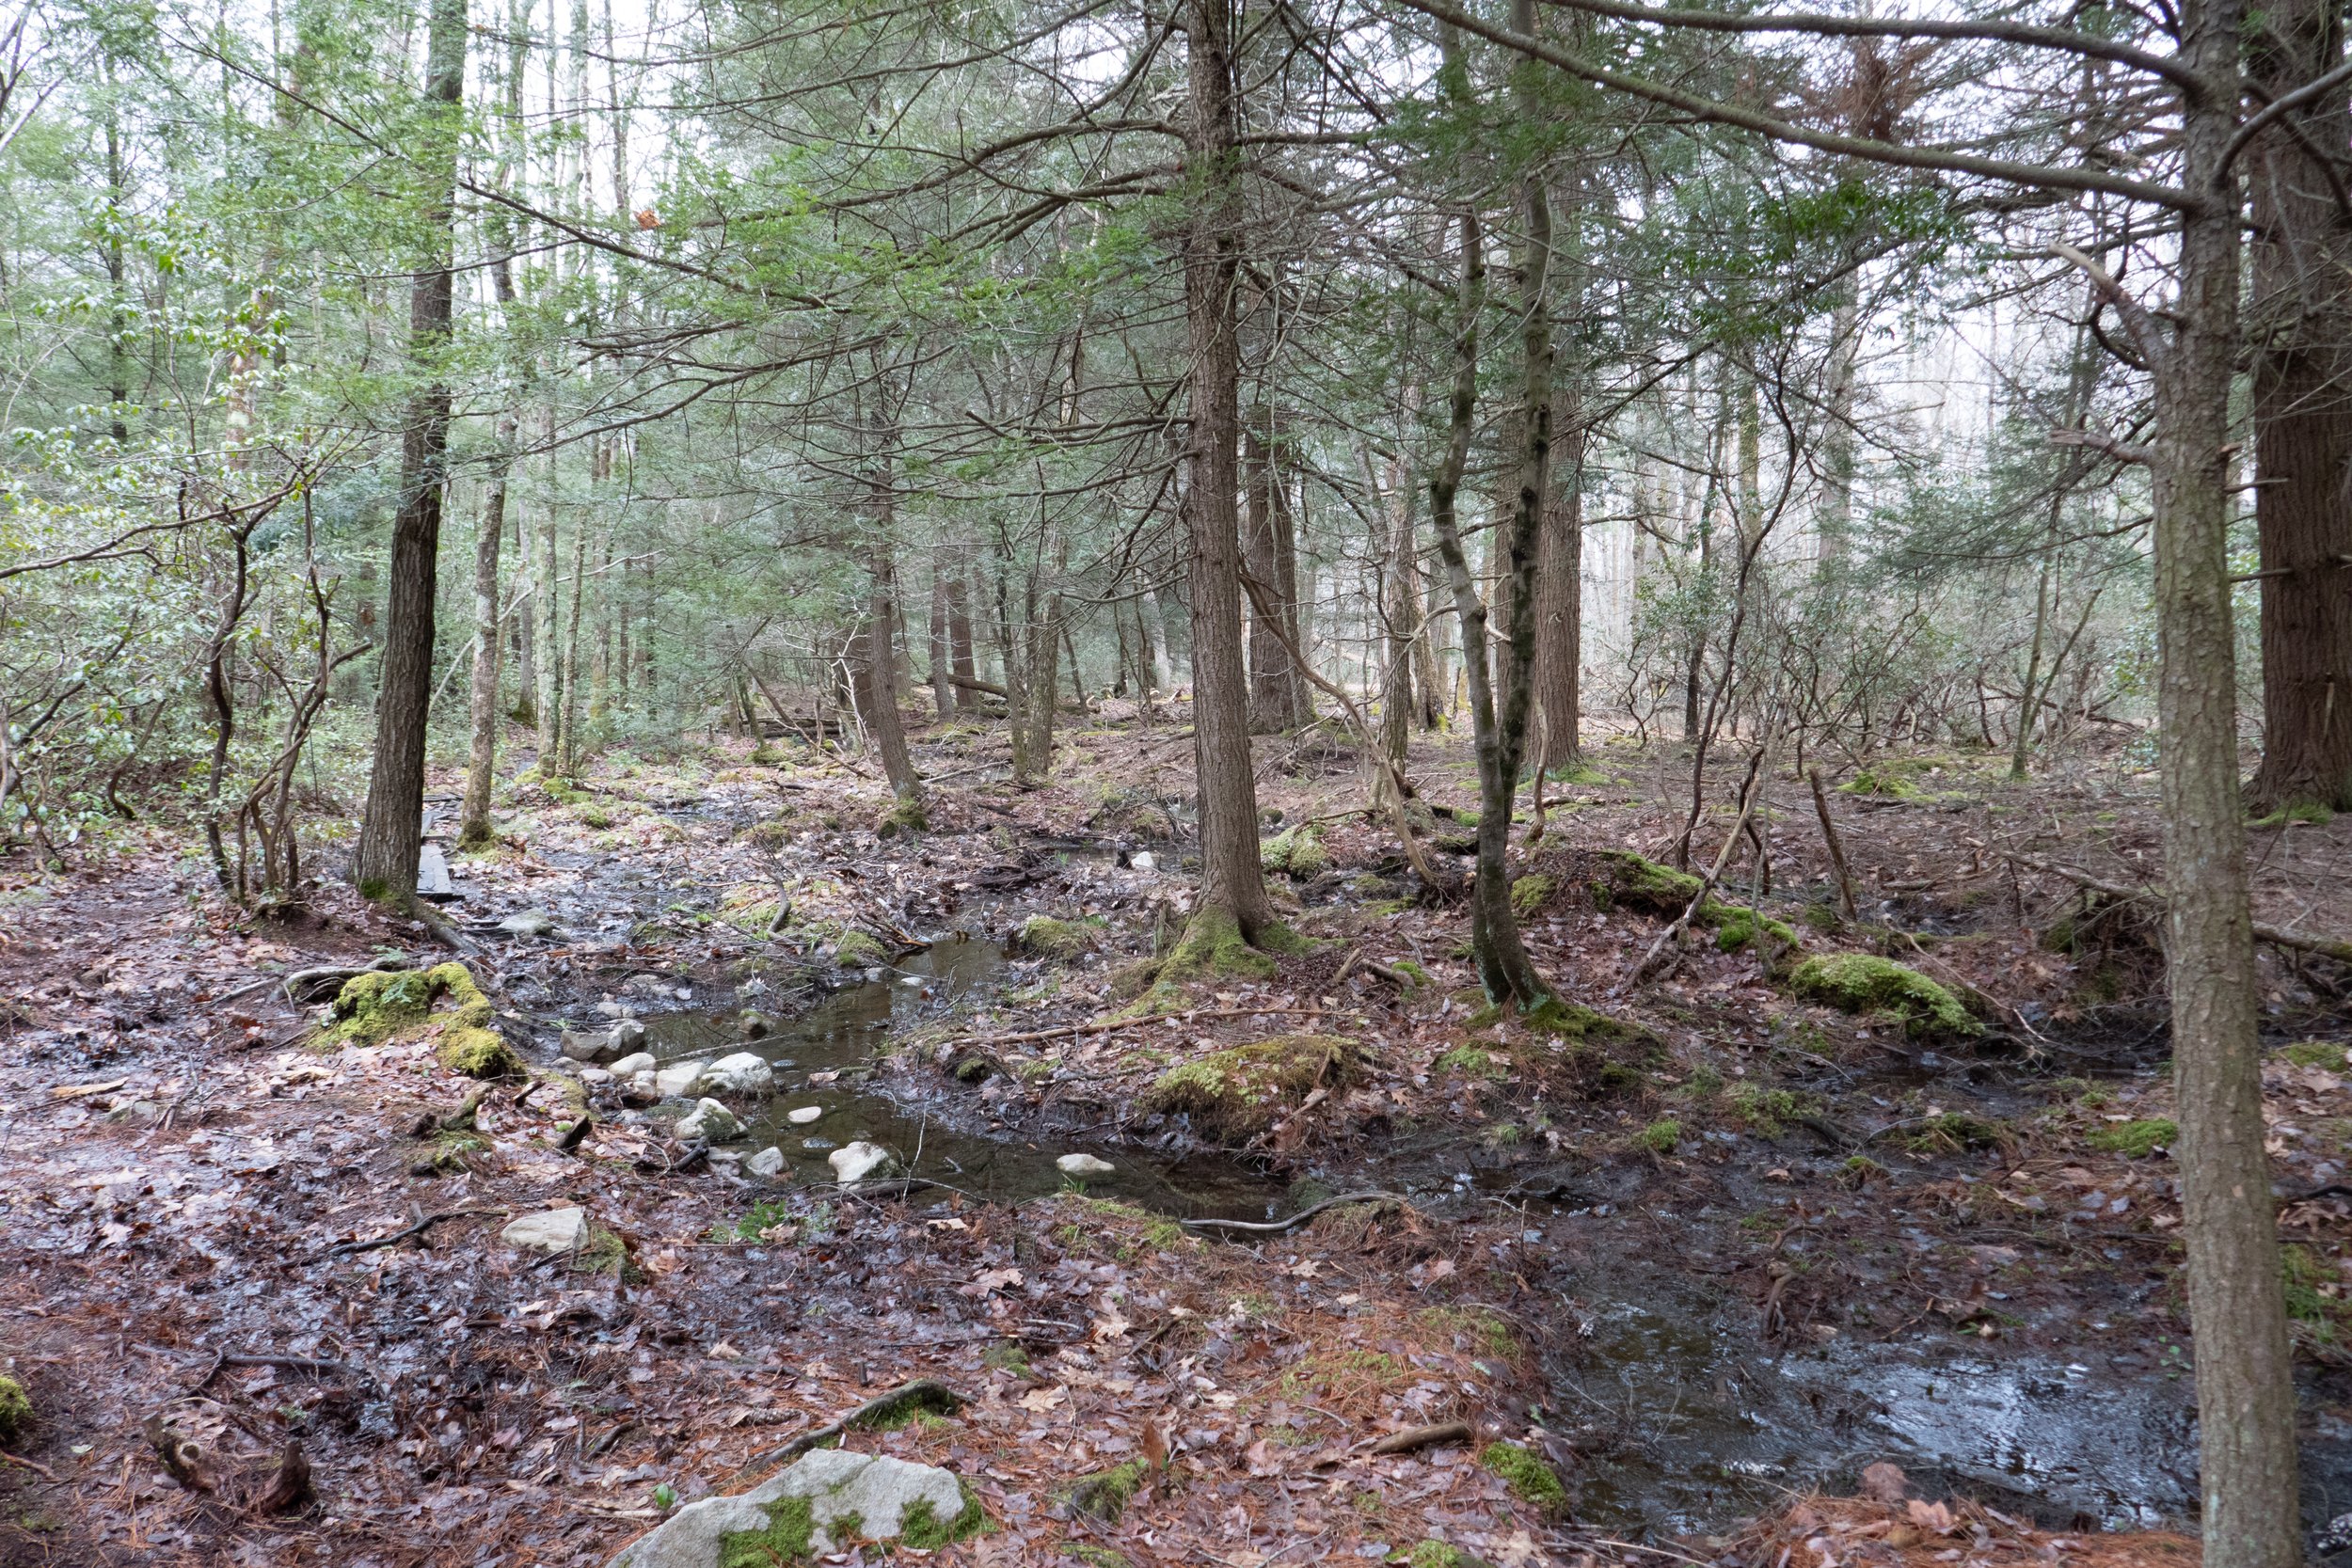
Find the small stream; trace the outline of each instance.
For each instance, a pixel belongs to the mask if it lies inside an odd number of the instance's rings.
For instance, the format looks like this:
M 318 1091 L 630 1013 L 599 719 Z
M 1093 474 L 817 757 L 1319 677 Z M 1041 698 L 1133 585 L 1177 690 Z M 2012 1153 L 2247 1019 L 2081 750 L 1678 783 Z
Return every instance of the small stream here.
M 1589 1331 L 1546 1368 L 1543 1418 L 1579 1450 L 1568 1475 L 1580 1517 L 1605 1528 L 1656 1538 L 1723 1527 L 1817 1483 L 1850 1486 L 1863 1465 L 1886 1458 L 1903 1465 L 1930 1494 L 1958 1489 L 2058 1528 L 2139 1528 L 2188 1518 L 2197 1505 L 2193 1404 L 2186 1378 L 2106 1365 L 2099 1351 L 2074 1346 L 2095 1368 L 2043 1351 L 2001 1352 L 1947 1334 L 1780 1348 L 1756 1338 L 1753 1303 L 1727 1298 L 1624 1230 L 1583 1231 L 1577 1291 L 1590 1316 Z M 892 1098 L 876 1084 L 876 1058 L 891 1034 L 934 1019 L 999 974 L 1008 959 L 996 942 L 959 935 L 829 994 L 811 1010 L 747 1041 L 739 1008 L 647 1016 L 652 1051 L 664 1061 L 755 1051 L 777 1069 L 776 1095 L 746 1114 L 744 1150 L 781 1148 L 792 1181 L 831 1182 L 830 1151 L 856 1139 L 882 1144 L 922 1174 L 995 1202 L 1015 1202 L 1072 1188 L 1056 1158 L 1083 1151 L 1111 1163 L 1113 1174 L 1085 1179 L 1084 1191 L 1179 1217 L 1263 1218 L 1285 1212 L 1286 1187 L 1245 1162 L 1209 1155 L 1173 1156 L 1079 1137 L 1035 1140 L 958 1107 L 953 1125 Z M 2351 1470 L 2340 1444 L 2306 1455 L 2308 1503 L 2323 1520 Z M 1467 1195 L 1426 1158 L 1365 1181 L 1421 1193 L 1438 1207 Z M 1535 1203 L 1527 1216 L 1555 1246 L 1582 1212 Z
M 956 935 L 828 995 L 807 1013 L 778 1022 L 762 1038 L 743 1038 L 740 1009 L 647 1016 L 650 1049 L 663 1062 L 750 1052 L 765 1057 L 777 1071 L 777 1092 L 758 1107 L 737 1106 L 746 1122 L 745 1149 L 775 1146 L 784 1152 L 791 1178 L 802 1182 L 831 1182 L 828 1153 L 853 1141 L 869 1141 L 895 1151 L 911 1171 L 999 1203 L 1019 1202 L 1073 1187 L 1055 1161 L 1074 1151 L 1094 1154 L 1116 1168 L 1083 1180 L 1084 1191 L 1181 1218 L 1264 1218 L 1276 1211 L 1286 1186 L 1239 1161 L 1206 1154 L 1154 1155 L 1079 1138 L 1033 1143 L 1010 1132 L 978 1132 L 935 1119 L 919 1107 L 904 1106 L 875 1088 L 872 1076 L 880 1047 L 892 1032 L 935 1018 L 1005 967 L 1005 950 L 993 941 Z M 795 1123 L 790 1114 L 814 1108 L 815 1119 Z

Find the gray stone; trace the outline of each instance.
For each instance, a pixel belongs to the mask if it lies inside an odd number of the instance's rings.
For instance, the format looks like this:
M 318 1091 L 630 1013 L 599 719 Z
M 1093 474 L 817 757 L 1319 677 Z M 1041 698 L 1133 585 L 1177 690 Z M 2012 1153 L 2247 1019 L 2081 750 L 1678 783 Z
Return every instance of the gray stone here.
M 623 1099 L 631 1104 L 654 1104 L 663 1098 L 655 1072 L 649 1069 L 635 1074 L 623 1082 Z
M 612 1024 L 607 1032 L 607 1037 L 614 1053 L 620 1055 L 642 1051 L 646 1039 L 646 1027 L 637 1018 L 623 1016 Z
M 659 1064 L 656 1058 L 648 1053 L 639 1052 L 611 1063 L 609 1069 L 614 1077 L 626 1080 L 632 1078 L 641 1073 L 650 1073 L 657 1070 Z
M 746 1052 L 727 1055 L 710 1065 L 704 1085 L 707 1091 L 741 1095 L 768 1094 L 773 1087 L 774 1076 L 768 1061 L 755 1053 Z
M 880 1541 L 899 1537 L 913 1513 L 937 1528 L 961 1523 L 966 1504 L 959 1479 L 948 1470 L 893 1458 L 837 1449 L 817 1449 L 745 1494 L 704 1498 L 678 1509 L 669 1519 L 616 1554 L 609 1568 L 718 1568 L 729 1536 L 755 1535 L 774 1524 L 768 1506 L 787 1498 L 807 1498 L 812 1528 L 807 1544 L 811 1556 L 829 1555 L 841 1547 L 830 1531 L 836 1524 L 851 1521 L 859 1538 Z
M 1072 1152 L 1059 1157 L 1057 1161 L 1057 1169 L 1066 1175 L 1076 1177 L 1108 1175 L 1117 1169 L 1111 1163 L 1083 1152 Z
M 522 1215 L 510 1223 L 501 1232 L 501 1242 L 516 1249 L 551 1255 L 574 1250 L 586 1243 L 590 1229 L 584 1208 L 573 1206 Z
M 584 1063 L 596 1064 L 612 1060 L 622 1053 L 614 1045 L 608 1033 L 602 1032 L 577 1034 L 566 1028 L 562 1032 L 561 1052 L 566 1058 Z
M 579 1069 L 578 1078 L 584 1084 L 600 1085 L 613 1082 L 614 1074 L 606 1069 L 593 1066 L 584 1066 Z
M 872 1176 L 888 1174 L 897 1167 L 896 1158 L 889 1150 L 870 1142 L 859 1140 L 834 1150 L 827 1157 L 837 1181 L 844 1185 L 851 1185 Z
M 1133 855 L 1130 863 L 1133 868 L 1141 871 L 1150 872 L 1156 869 L 1156 857 L 1152 851 L 1139 851 Z
M 786 1158 L 780 1147 L 771 1146 L 751 1156 L 745 1163 L 745 1168 L 750 1175 L 765 1178 L 772 1178 L 781 1174 L 785 1167 Z
M 820 1119 L 824 1109 L 820 1106 L 805 1106 L 793 1109 L 787 1113 L 787 1121 L 793 1125 L 806 1125 Z
M 739 1022 L 740 1032 L 745 1038 L 754 1039 L 763 1037 L 770 1034 L 771 1026 L 767 1019 L 756 1011 L 747 1010 L 741 1016 Z
M 679 1120 L 675 1129 L 676 1137 L 685 1142 L 705 1141 L 717 1143 L 739 1136 L 742 1130 L 741 1123 L 727 1108 L 717 1101 L 706 1098 L 699 1101 L 694 1109 Z
M 697 1061 L 683 1061 L 656 1069 L 655 1076 L 657 1085 L 663 1095 L 669 1097 L 681 1097 L 698 1095 L 709 1070 L 708 1064 Z
M 506 917 L 499 923 L 501 931 L 509 935 L 523 938 L 546 938 L 557 934 L 560 928 L 552 916 L 544 911 L 532 909 Z

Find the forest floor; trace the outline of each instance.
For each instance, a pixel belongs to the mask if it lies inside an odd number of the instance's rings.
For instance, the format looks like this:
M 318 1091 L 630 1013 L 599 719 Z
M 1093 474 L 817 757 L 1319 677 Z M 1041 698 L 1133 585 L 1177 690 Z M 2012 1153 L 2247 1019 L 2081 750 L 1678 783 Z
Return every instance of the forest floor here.
M 36 1411 L 0 1459 L 0 1563 L 600 1564 L 681 1500 L 745 1485 L 779 1446 L 917 1376 L 947 1384 L 963 1408 L 850 1441 L 954 1468 L 985 1503 L 992 1528 L 942 1554 L 978 1562 L 1453 1561 L 1975 1564 L 2188 1562 L 2196 1484 L 2159 962 L 2145 905 L 2086 895 L 2058 866 L 2121 887 L 2160 875 L 2153 787 L 2110 756 L 2012 785 L 1991 756 L 1916 756 L 1827 772 L 1860 918 L 1838 917 L 1810 793 L 1773 785 L 1770 892 L 1736 855 L 1718 909 L 1638 985 L 1634 974 L 1684 895 L 1629 852 L 1663 859 L 1689 809 L 1689 752 L 1613 741 L 1552 798 L 1519 895 L 1535 961 L 1572 1008 L 1536 1027 L 1481 1008 L 1458 910 L 1415 904 L 1348 751 L 1318 736 L 1260 742 L 1278 896 L 1306 951 L 1179 985 L 1153 966 L 1184 908 L 1190 731 L 1118 709 L 1064 732 L 1052 786 L 1014 789 L 993 730 L 934 725 L 915 737 L 933 787 L 927 832 L 877 839 L 886 796 L 868 765 L 779 741 L 601 759 L 577 789 L 511 785 L 490 850 L 452 858 L 470 966 L 527 1070 L 494 1086 L 469 1129 L 411 1132 L 477 1086 L 438 1063 L 449 1023 L 327 1050 L 280 980 L 303 967 L 448 958 L 424 929 L 326 886 L 294 917 L 256 916 L 218 898 L 189 834 L 139 825 L 73 866 L 0 874 L 0 1354 Z M 2265 947 L 2266 1093 L 2280 1218 L 2302 1366 L 2306 1519 L 2324 1556 L 2352 1503 L 2352 1014 L 2334 961 Z M 675 1116 L 558 1047 L 628 1014 L 665 1060 L 748 1048 L 773 1060 L 783 1092 L 714 1156 L 681 1160 Z M 2352 819 L 2256 830 L 2261 917 L 2315 936 L 2351 937 Z M 1841 1011 L 1808 957 L 1892 957 L 1934 982 Z M 1464 748 L 1433 740 L 1412 758 L 1443 852 L 1475 798 Z M 824 1156 L 858 1137 L 888 1145 L 930 1188 L 841 1190 Z M 571 1204 L 588 1212 L 585 1244 L 548 1257 L 501 1244 L 513 1217 Z M 1745 756 L 1712 764 L 1694 860 L 1711 862 Z M 1269 1222 L 1358 1190 L 1393 1195 L 1257 1232 L 1198 1221 Z M 1073 1180 L 1056 1160 L 1082 1151 L 1112 1168 Z M 772 1142 L 785 1171 L 751 1177 L 746 1156 Z

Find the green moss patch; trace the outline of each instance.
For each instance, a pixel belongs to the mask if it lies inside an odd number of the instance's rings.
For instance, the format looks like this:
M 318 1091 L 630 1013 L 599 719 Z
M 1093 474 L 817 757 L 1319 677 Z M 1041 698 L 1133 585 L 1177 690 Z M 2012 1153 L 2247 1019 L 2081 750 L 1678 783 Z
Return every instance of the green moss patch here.
M 1140 1458 L 1130 1460 L 1106 1470 L 1083 1477 L 1061 1489 L 1058 1498 L 1068 1511 L 1105 1524 L 1116 1523 L 1150 1476 L 1150 1465 Z
M 1622 907 L 1667 918 L 1677 916 L 1701 891 L 1702 879 L 1692 874 L 1675 870 L 1631 851 L 1612 850 L 1598 855 L 1601 875 L 1596 885 L 1596 897 L 1605 907 Z
M 844 928 L 834 941 L 834 955 L 836 964 L 843 968 L 868 968 L 887 965 L 890 955 L 880 941 L 867 933 L 854 928 Z
M 0 1440 L 11 1440 L 34 1419 L 34 1407 L 21 1383 L 12 1377 L 0 1373 Z
M 1227 911 L 1212 908 L 1198 911 L 1189 919 L 1175 947 L 1159 962 L 1152 982 L 1126 1012 L 1138 1017 L 1178 1008 L 1184 1005 L 1184 986 L 1196 982 L 1225 978 L 1268 979 L 1278 972 L 1274 955 L 1305 952 L 1314 945 L 1277 922 L 1262 929 L 1254 945 L 1245 937 L 1236 919 Z
M 1649 1123 L 1635 1135 L 1635 1141 L 1639 1146 L 1658 1154 L 1671 1153 L 1677 1146 L 1683 1134 L 1683 1124 L 1676 1118 L 1664 1118 Z
M 1907 1027 L 1918 1033 L 1973 1036 L 1981 1029 L 1950 990 L 1912 969 L 1873 955 L 1841 954 L 1810 958 L 1796 966 L 1789 978 L 1796 994 L 1849 1012 L 1885 1011 L 1901 1019 Z
M 759 1530 L 729 1533 L 720 1538 L 718 1568 L 776 1568 L 777 1564 L 805 1561 L 810 1558 L 815 1528 L 812 1499 L 804 1497 L 784 1497 L 763 1505 L 770 1523 Z
M 1091 950 L 1099 940 L 1104 924 L 1099 917 L 1065 921 L 1041 914 L 1028 917 L 1018 929 L 1016 941 L 1023 951 L 1041 957 L 1063 960 L 1073 959 Z
M 1299 825 L 1260 843 L 1261 864 L 1264 869 L 1302 880 L 1321 875 L 1331 867 L 1330 856 L 1318 832 L 1311 825 Z
M 2288 1062 L 2303 1067 L 2315 1067 L 2337 1071 L 2344 1070 L 2347 1064 L 2346 1047 L 2339 1042 L 2313 1039 L 2297 1042 L 2285 1047 L 2280 1053 Z
M 522 1070 L 522 1062 L 490 1025 L 495 1012 L 464 964 L 451 961 L 421 971 L 371 971 L 347 980 L 332 1005 L 330 1022 L 316 1038 L 320 1046 L 373 1045 L 419 1037 L 437 1024 L 440 1032 L 437 1053 L 445 1068 L 472 1077 L 507 1077 Z
M 1529 874 L 1512 882 L 1510 899 L 1515 913 L 1522 919 L 1531 918 L 1549 902 L 1557 890 L 1557 879 L 1548 875 Z
M 1534 1451 L 1517 1444 L 1499 1442 L 1488 1445 L 1480 1454 L 1481 1465 L 1505 1481 L 1517 1497 L 1553 1517 L 1565 1516 L 1569 1511 L 1569 1497 L 1556 1473 Z
M 2169 1151 L 2180 1134 L 2176 1122 L 2169 1118 L 2147 1118 L 2100 1126 L 2088 1133 L 2086 1141 L 2094 1148 L 2136 1159 L 2149 1158 L 2160 1151 Z
M 1236 1143 L 1264 1133 L 1319 1086 L 1338 1090 L 1352 1081 L 1361 1066 L 1356 1042 L 1333 1036 L 1301 1034 L 1279 1037 L 1216 1052 L 1164 1072 L 1144 1094 L 1140 1104 L 1145 1111 L 1188 1115 L 1203 1132 Z

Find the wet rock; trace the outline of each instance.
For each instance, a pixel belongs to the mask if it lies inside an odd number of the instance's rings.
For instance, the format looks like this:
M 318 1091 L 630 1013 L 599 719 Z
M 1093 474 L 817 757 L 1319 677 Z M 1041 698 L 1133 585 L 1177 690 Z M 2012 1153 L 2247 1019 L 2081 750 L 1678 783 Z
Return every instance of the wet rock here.
M 699 1101 L 694 1109 L 679 1120 L 675 1129 L 677 1138 L 685 1142 L 706 1141 L 715 1143 L 739 1136 L 742 1130 L 741 1124 L 732 1112 L 717 1101 L 706 1098 Z
M 889 1150 L 870 1142 L 858 1140 L 833 1151 L 827 1158 L 837 1181 L 844 1185 L 850 1185 L 873 1176 L 889 1174 L 897 1168 L 897 1160 Z
M 582 1083 L 596 1085 L 600 1085 L 613 1082 L 614 1074 L 603 1068 L 593 1066 L 584 1066 L 579 1069 L 578 1076 Z
M 704 1498 L 687 1505 L 611 1560 L 610 1568 L 714 1568 L 735 1561 L 801 1561 L 834 1553 L 848 1540 L 899 1541 L 917 1549 L 934 1549 L 977 1531 L 985 1516 L 953 1472 L 940 1467 L 840 1449 L 818 1449 L 743 1495 Z
M 751 1156 L 745 1163 L 745 1169 L 751 1175 L 763 1178 L 773 1178 L 781 1174 L 786 1164 L 786 1157 L 779 1147 L 771 1146 Z
M 553 917 L 545 911 L 533 909 L 510 915 L 500 922 L 499 929 L 507 935 L 527 939 L 541 939 L 555 936 L 561 929 Z
M 663 1098 L 656 1073 L 649 1069 L 636 1073 L 625 1081 L 622 1092 L 625 1101 L 633 1104 L 654 1104 Z
M 614 1044 L 609 1032 L 576 1034 L 567 1028 L 562 1032 L 561 1052 L 565 1058 L 584 1063 L 596 1064 L 612 1060 L 623 1053 Z
M 609 1069 L 614 1077 L 625 1080 L 631 1079 L 641 1073 L 650 1073 L 657 1070 L 659 1064 L 656 1058 L 647 1053 L 639 1052 L 619 1059 L 610 1064 Z
M 607 1032 L 607 1037 L 615 1055 L 623 1055 L 643 1051 L 646 1038 L 645 1025 L 636 1018 L 625 1016 L 617 1020 Z
M 770 1064 L 756 1053 L 736 1053 L 709 1065 L 703 1085 L 707 1091 L 741 1095 L 756 1095 L 771 1092 L 774 1085 L 774 1075 Z
M 683 1097 L 697 1095 L 709 1070 L 708 1064 L 697 1061 L 677 1062 L 657 1069 L 654 1075 L 658 1088 L 666 1097 Z
M 1132 856 L 1129 863 L 1136 870 L 1150 872 L 1156 870 L 1156 856 L 1152 851 L 1139 851 Z
M 589 1229 L 587 1216 L 583 1208 L 573 1206 L 522 1215 L 510 1223 L 501 1232 L 501 1243 L 517 1249 L 549 1255 L 571 1251 L 586 1244 Z
M 1060 1156 L 1056 1162 L 1057 1169 L 1066 1175 L 1075 1177 L 1097 1176 L 1112 1174 L 1117 1167 L 1110 1163 L 1083 1152 L 1073 1152 Z
M 806 1125 L 820 1119 L 824 1109 L 820 1106 L 805 1106 L 793 1109 L 787 1115 L 787 1121 L 793 1125 Z
M 753 1010 L 747 1010 L 740 1016 L 739 1029 L 743 1038 L 754 1039 L 764 1037 L 771 1032 L 771 1022 L 761 1014 Z

